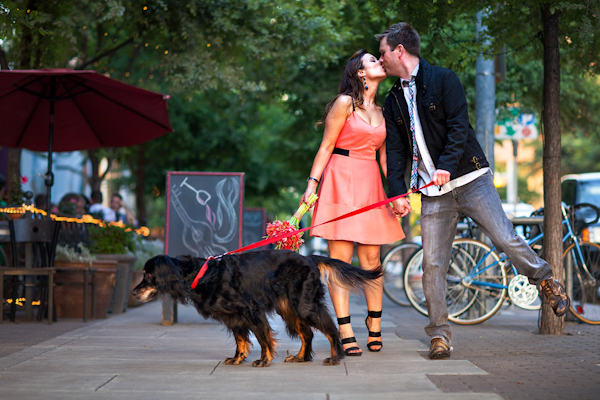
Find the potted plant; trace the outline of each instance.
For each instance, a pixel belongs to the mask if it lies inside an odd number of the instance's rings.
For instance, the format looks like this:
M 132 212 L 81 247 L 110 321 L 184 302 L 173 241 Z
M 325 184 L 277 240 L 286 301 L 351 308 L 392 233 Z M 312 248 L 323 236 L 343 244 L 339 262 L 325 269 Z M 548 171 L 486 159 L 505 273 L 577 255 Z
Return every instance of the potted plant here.
M 133 252 L 136 246 L 136 237 L 133 231 L 122 226 L 116 225 L 99 226 L 95 225 L 88 225 L 88 241 L 91 252 L 100 260 L 113 260 L 117 261 L 117 269 L 115 290 L 108 311 L 114 314 L 119 314 L 126 311 L 128 301 L 133 269 L 133 264 L 136 258 Z
M 113 295 L 115 285 L 117 261 L 109 260 L 98 260 L 83 243 L 78 243 L 76 247 L 71 247 L 67 245 L 57 245 L 54 266 L 57 271 L 55 277 L 55 305 L 58 318 L 83 318 L 84 274 L 91 271 L 94 291 L 88 290 L 88 315 L 97 318 L 106 318 L 109 305 Z M 92 314 L 92 304 L 96 305 Z
M 15 220 L 21 218 L 24 213 L 21 208 L 21 207 L 25 201 L 25 193 L 22 189 L 22 184 L 26 184 L 28 180 L 27 176 L 23 176 L 13 175 L 6 201 L 8 208 L 15 208 L 14 212 L 9 211 L 5 213 L 12 219 Z

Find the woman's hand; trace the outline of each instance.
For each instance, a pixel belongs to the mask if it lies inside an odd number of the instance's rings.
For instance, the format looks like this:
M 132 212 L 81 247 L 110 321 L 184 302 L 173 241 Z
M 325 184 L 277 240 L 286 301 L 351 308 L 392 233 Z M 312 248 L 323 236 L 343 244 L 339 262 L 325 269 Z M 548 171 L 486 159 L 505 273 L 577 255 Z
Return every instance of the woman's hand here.
M 300 200 L 299 206 L 303 204 L 304 203 L 309 203 L 309 199 L 311 195 L 316 194 L 317 184 L 317 183 L 311 180 L 310 180 L 304 193 Z M 314 205 L 314 202 L 310 207 L 311 209 Z
M 401 218 L 407 215 L 412 212 L 412 208 L 411 208 L 409 199 L 406 197 L 402 197 L 398 199 L 397 199 L 392 202 L 392 210 L 394 214 L 397 218 Z

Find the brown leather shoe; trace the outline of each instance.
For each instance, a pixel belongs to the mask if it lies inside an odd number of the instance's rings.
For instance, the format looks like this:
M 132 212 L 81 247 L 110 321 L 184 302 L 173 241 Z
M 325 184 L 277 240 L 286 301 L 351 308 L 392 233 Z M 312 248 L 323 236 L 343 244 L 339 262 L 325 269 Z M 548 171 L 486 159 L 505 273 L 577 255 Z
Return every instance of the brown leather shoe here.
M 540 286 L 541 286 L 542 292 L 547 299 L 555 314 L 555 315 L 559 317 L 564 315 L 568 309 L 570 304 L 570 300 L 568 296 L 565 291 L 564 286 L 554 279 L 547 279 L 542 282 Z
M 445 341 L 444 339 L 440 338 L 435 338 L 431 340 L 431 344 L 429 354 L 429 359 L 438 359 L 449 358 L 451 350 L 449 345 Z

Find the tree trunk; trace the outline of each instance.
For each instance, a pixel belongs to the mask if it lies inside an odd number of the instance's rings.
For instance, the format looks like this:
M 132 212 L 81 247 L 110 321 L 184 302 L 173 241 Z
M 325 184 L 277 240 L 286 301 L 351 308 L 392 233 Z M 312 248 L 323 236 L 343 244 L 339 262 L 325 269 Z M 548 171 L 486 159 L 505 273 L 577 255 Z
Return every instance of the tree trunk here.
M 544 180 L 544 253 L 546 261 L 552 266 L 554 276 L 559 282 L 564 283 L 564 270 L 562 262 L 562 224 L 560 179 L 561 175 L 561 142 L 560 119 L 560 62 L 558 38 L 559 12 L 552 13 L 549 5 L 543 5 L 542 10 L 544 57 L 543 131 L 544 138 L 543 176 Z M 564 320 L 555 316 L 552 309 L 544 299 L 542 306 L 541 326 L 540 333 L 558 335 L 563 333 L 564 325 Z
M 0 48 L 0 69 L 5 70 L 9 70 L 9 67 L 8 60 L 6 56 L 6 54 L 2 48 Z
M 102 158 L 98 156 L 98 149 L 88 149 L 87 152 L 87 156 L 91 163 L 91 172 L 89 180 L 89 184 L 91 188 L 91 191 L 99 191 L 103 180 L 107 177 L 106 176 L 111 169 L 114 156 L 110 156 L 106 157 L 107 161 L 107 165 L 106 169 L 102 173 L 100 170 L 100 165 Z
M 7 193 L 12 189 L 13 175 L 21 176 L 20 162 L 22 149 L 12 148 L 8 151 L 7 174 Z M 33 41 L 33 37 L 31 29 L 24 29 L 21 39 L 22 47 L 20 54 L 20 58 L 18 62 L 17 68 L 22 69 L 29 68 L 31 63 L 31 50 Z M 37 0 L 29 0 L 27 3 L 27 9 L 37 10 Z M 5 54 L 3 51 L 2 54 L 4 59 L 2 62 L 2 69 L 9 69 Z
M 91 148 L 88 152 L 88 157 L 91 163 L 91 173 L 89 179 L 89 183 L 92 192 L 100 190 L 102 180 L 100 177 L 99 169 L 100 167 L 100 159 L 97 155 L 97 150 Z
M 147 224 L 147 213 L 145 205 L 144 186 L 145 188 L 145 143 L 138 146 L 137 161 L 135 166 L 136 186 L 135 193 L 136 191 L 136 197 L 137 219 L 140 226 Z
M 21 43 L 21 53 L 19 63 L 16 69 L 29 69 L 33 68 L 32 63 L 32 50 L 37 47 L 34 43 L 33 32 L 31 28 L 26 28 L 22 30 Z M 38 10 L 38 0 L 28 0 L 27 5 L 27 10 Z

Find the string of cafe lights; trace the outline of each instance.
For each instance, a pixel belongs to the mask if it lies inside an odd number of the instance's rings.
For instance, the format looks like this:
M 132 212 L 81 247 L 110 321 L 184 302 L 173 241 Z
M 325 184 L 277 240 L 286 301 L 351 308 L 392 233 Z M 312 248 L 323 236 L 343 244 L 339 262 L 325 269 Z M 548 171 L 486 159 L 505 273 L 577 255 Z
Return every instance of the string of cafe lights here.
M 62 222 L 70 222 L 92 224 L 102 227 L 111 226 L 116 226 L 122 228 L 125 232 L 129 232 L 133 231 L 137 234 L 146 237 L 150 234 L 149 228 L 144 226 L 134 229 L 126 225 L 122 221 L 114 222 L 108 222 L 94 218 L 90 215 L 84 215 L 80 218 L 70 217 L 62 217 L 54 214 L 50 214 L 50 218 L 55 221 Z M 0 213 L 11 214 L 24 214 L 25 212 L 29 212 L 33 214 L 40 214 L 44 216 L 49 215 L 46 211 L 39 209 L 32 205 L 23 204 L 21 207 L 8 207 L 0 208 Z

